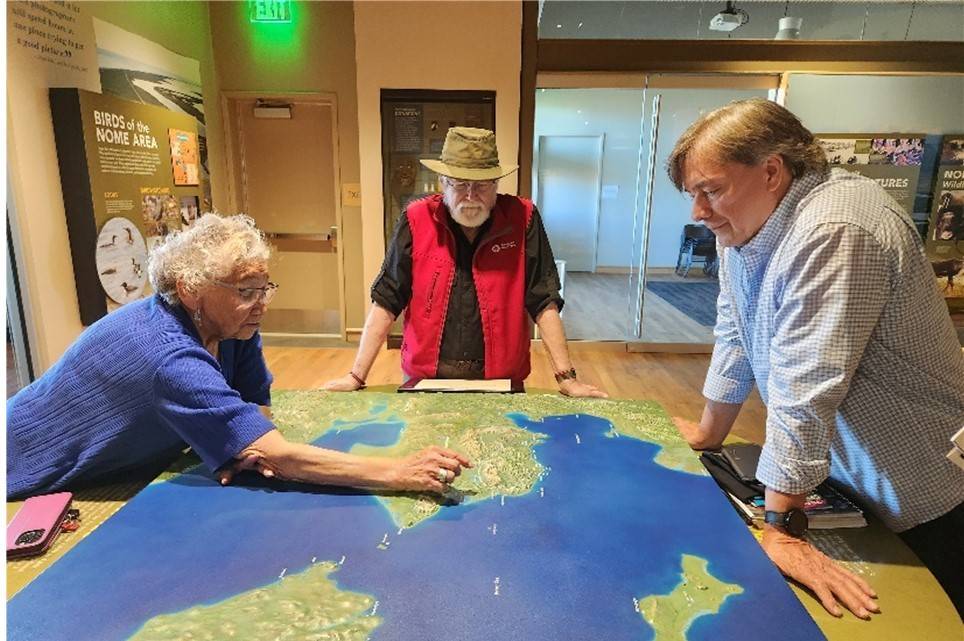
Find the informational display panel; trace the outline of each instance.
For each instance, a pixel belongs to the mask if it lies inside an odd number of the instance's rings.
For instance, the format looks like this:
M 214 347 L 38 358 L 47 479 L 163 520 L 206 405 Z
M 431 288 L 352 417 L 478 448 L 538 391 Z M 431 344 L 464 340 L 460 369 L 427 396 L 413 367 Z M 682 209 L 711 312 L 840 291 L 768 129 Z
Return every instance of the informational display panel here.
M 141 298 L 147 290 L 146 259 L 148 251 L 168 234 L 192 222 L 197 216 L 199 199 L 202 193 L 197 165 L 197 133 L 194 118 L 164 109 L 77 89 L 50 89 L 50 100 L 81 319 L 86 326 L 106 314 L 108 309 Z
M 97 45 L 97 56 L 103 93 L 134 102 L 160 107 L 189 116 L 195 120 L 195 160 L 200 176 L 200 184 L 203 193 L 200 206 L 203 212 L 211 211 L 210 176 L 208 170 L 205 116 L 199 61 L 176 53 L 159 44 L 105 21 L 94 18 L 93 22 Z
M 950 135 L 944 137 L 938 163 L 931 217 L 926 240 L 927 252 L 932 261 L 939 287 L 945 298 L 957 300 L 948 302 L 953 308 L 964 308 L 964 135 Z
M 460 125 L 495 130 L 495 91 L 381 90 L 383 182 L 386 247 L 390 241 L 397 220 L 409 202 L 437 191 L 437 175 L 420 164 L 419 159 L 439 159 L 447 131 L 452 127 Z
M 920 134 L 815 134 L 831 166 L 843 168 L 875 180 L 895 199 L 908 214 L 912 214 L 924 151 L 924 135 Z

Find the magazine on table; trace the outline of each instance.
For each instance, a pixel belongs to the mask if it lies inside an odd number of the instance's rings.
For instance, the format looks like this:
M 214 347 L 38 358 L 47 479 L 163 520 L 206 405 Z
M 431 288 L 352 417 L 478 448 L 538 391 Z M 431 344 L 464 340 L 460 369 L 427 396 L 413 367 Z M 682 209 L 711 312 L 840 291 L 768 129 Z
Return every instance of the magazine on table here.
M 725 445 L 720 452 L 704 452 L 701 456 L 704 465 L 726 494 L 742 517 L 751 524 L 761 528 L 764 518 L 764 486 L 746 471 L 751 468 L 754 472 L 761 447 L 750 444 Z M 858 528 L 866 526 L 867 522 L 861 510 L 831 485 L 825 482 L 817 487 L 805 500 L 804 509 L 807 515 L 810 529 Z

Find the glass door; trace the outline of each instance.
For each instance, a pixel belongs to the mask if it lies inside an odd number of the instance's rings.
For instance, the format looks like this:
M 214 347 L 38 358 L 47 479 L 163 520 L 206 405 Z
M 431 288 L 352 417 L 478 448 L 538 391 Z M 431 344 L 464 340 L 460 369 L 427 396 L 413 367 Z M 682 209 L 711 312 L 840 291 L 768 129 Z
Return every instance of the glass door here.
M 563 80 L 540 75 L 541 87 L 537 88 L 533 160 L 532 195 L 544 222 L 562 282 L 565 304 L 562 316 L 570 340 L 623 341 L 630 339 L 632 323 L 630 277 L 633 268 L 632 239 L 636 223 L 640 170 L 641 120 L 643 116 L 643 75 L 615 79 L 611 76 L 584 77 L 573 84 L 571 77 Z
M 735 100 L 775 95 L 780 77 L 736 75 L 552 74 L 540 74 L 537 82 L 532 186 L 533 198 L 543 218 L 564 285 L 564 321 L 568 338 L 576 340 L 631 342 L 641 349 L 669 350 L 711 345 L 718 289 L 714 238 L 704 227 L 692 225 L 690 202 L 674 188 L 666 173 L 666 161 L 681 133 L 704 113 Z
M 641 164 L 639 199 L 633 243 L 633 267 L 630 278 L 632 316 L 631 339 L 647 349 L 673 349 L 712 344 L 718 292 L 716 244 L 712 232 L 692 220 L 690 201 L 675 189 L 666 172 L 667 161 L 678 139 L 688 126 L 704 114 L 733 101 L 774 96 L 778 85 L 778 76 L 728 76 L 652 75 L 647 77 L 642 146 L 645 156 Z

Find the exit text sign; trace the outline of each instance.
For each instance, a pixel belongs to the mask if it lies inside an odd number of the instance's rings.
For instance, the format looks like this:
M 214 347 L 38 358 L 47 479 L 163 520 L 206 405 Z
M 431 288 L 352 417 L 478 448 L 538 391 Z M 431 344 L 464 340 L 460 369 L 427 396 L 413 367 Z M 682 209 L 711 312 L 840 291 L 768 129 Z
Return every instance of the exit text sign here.
M 249 18 L 251 22 L 267 22 L 284 23 L 291 22 L 291 13 L 290 0 L 249 0 Z

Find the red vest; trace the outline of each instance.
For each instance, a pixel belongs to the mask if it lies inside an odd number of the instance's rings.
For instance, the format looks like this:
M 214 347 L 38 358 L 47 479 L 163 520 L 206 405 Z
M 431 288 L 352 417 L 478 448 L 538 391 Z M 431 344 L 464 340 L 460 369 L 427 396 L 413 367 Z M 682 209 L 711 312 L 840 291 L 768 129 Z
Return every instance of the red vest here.
M 484 338 L 486 379 L 505 378 L 524 380 L 530 372 L 530 333 L 525 303 L 525 235 L 534 209 L 531 201 L 508 195 L 499 195 L 491 214 L 492 223 L 475 251 L 472 267 Z M 412 239 L 412 296 L 405 313 L 401 360 L 403 372 L 411 378 L 435 378 L 443 331 L 455 272 L 455 237 L 447 223 L 449 215 L 438 194 L 408 204 L 407 213 Z

